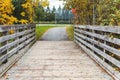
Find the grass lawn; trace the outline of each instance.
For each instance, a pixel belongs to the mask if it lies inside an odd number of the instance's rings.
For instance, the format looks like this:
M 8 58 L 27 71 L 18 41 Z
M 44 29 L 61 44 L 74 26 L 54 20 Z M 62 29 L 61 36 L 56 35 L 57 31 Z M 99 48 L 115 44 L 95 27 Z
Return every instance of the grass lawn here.
M 54 27 L 56 26 L 37 26 L 36 29 L 36 34 L 37 40 L 41 38 L 39 37 L 43 37 L 41 36 L 49 29 Z
M 66 30 L 67 30 L 67 32 L 69 40 L 74 40 L 74 30 L 73 26 L 68 26 Z

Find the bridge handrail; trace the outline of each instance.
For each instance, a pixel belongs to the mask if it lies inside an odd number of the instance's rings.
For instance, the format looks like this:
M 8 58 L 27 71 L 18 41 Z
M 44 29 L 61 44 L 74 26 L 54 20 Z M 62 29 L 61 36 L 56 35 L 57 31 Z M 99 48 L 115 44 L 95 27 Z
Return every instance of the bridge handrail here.
M 2 73 L 3 74 L 2 72 L 6 69 L 4 67 L 2 70 L 2 67 L 1 69 L 2 65 L 6 64 L 13 55 L 17 55 L 22 50 L 27 46 L 35 42 L 36 38 L 35 33 L 35 28 L 36 28 L 35 24 L 29 24 L 25 25 L 7 25 L 9 26 L 4 25 L 0 25 L 0 77 Z M 20 53 L 23 54 L 23 53 L 24 52 Z M 8 67 L 10 65 L 9 63 Z M 13 63 L 12 61 L 11 63 Z
M 119 80 L 120 80 L 120 27 L 114 26 L 116 27 L 100 26 L 95 26 L 85 25 L 87 26 L 83 25 L 75 25 L 74 28 L 74 32 L 75 42 L 80 45 L 89 56 L 93 59 L 101 66 L 110 74 L 115 78 Z

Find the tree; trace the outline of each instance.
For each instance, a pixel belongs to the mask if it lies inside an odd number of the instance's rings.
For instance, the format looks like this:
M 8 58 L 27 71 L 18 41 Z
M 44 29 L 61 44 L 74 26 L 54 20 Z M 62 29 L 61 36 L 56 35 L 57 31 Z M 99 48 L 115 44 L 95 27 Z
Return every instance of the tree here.
M 41 19 L 40 18 L 40 16 L 38 15 L 42 15 L 37 13 L 40 11 L 38 10 L 43 10 L 40 8 L 48 6 L 49 4 L 48 0 L 13 0 L 13 3 L 15 7 L 14 14 L 15 17 L 18 18 L 19 22 L 18 23 L 26 24 L 29 23 L 33 23 L 34 17 L 38 16 L 37 17 L 37 20 Z
M 52 22 L 53 20 L 54 22 L 55 18 L 56 9 L 54 5 L 51 13 L 51 18 L 50 16 Z
M 76 11 L 76 14 L 74 15 L 75 17 L 75 23 L 77 24 L 81 24 L 86 25 L 84 24 L 93 25 L 91 24 L 100 25 L 120 25 L 120 5 L 119 7 L 120 3 L 120 0 L 63 0 L 66 1 L 65 7 L 70 10 L 73 9 L 77 10 Z
M 35 10 L 35 19 L 34 20 L 38 22 L 46 19 L 44 18 L 45 16 L 45 12 L 43 7 L 39 4 L 38 7 L 34 8 Z
M 11 0 L 0 0 L 0 24 L 12 24 L 17 22 L 17 18 L 16 18 L 12 15 L 15 8 L 14 7 Z
M 27 2 L 24 0 L 13 0 L 13 5 L 15 6 L 15 10 L 13 11 L 13 15 L 19 20 L 18 23 L 21 23 L 19 22 L 24 23 L 26 23 L 27 22 L 28 16 L 25 15 L 27 15 L 26 12 L 27 11 L 23 8 L 22 4 L 25 4 Z M 17 5 L 16 6 L 16 4 L 17 4 Z M 24 22 L 22 22 L 21 21 L 22 21 Z

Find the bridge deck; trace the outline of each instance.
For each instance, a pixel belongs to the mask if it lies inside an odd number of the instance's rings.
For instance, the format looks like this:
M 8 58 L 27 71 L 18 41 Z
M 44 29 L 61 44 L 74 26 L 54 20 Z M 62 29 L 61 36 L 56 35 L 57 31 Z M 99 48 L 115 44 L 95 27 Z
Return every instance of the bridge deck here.
M 74 42 L 70 41 L 37 41 L 29 51 L 13 66 L 2 78 L 4 80 L 114 80 L 103 70 L 92 60 L 81 50 L 80 49 Z

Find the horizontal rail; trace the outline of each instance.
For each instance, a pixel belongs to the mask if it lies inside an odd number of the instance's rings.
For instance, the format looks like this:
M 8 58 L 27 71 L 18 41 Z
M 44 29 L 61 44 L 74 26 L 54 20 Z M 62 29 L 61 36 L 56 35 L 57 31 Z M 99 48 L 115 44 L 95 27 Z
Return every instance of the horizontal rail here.
M 8 40 L 11 39 L 18 37 L 22 35 L 28 34 L 29 33 L 33 31 L 34 30 L 29 30 L 25 31 L 17 33 L 14 34 L 1 37 L 0 38 L 0 42 L 3 42 Z
M 98 49 L 92 45 L 91 45 L 88 43 L 84 44 L 96 52 L 100 55 L 102 56 L 111 62 L 119 67 L 120 67 L 120 61 L 119 61 L 112 57 L 107 54 L 106 54 L 102 51 Z M 89 41 L 99 46 L 98 44 L 100 43 L 96 43 L 98 42 L 92 40 L 88 38 L 85 38 L 84 36 L 76 34 L 78 36 L 85 40 Z M 77 38 L 77 40 L 81 41 L 80 40 L 80 39 Z M 85 42 L 85 41 L 82 40 L 82 42 L 86 43 Z M 109 49 L 108 48 L 108 50 L 109 50 Z
M 8 52 L 8 53 L 4 55 L 0 58 L 0 62 L 4 62 L 5 60 L 9 58 L 17 52 L 22 48 L 24 47 L 34 39 L 36 37 L 32 37 L 32 38 L 26 41 L 22 44 Z
M 83 26 L 82 25 L 80 26 L 78 25 L 74 26 L 82 29 L 88 29 L 100 31 L 108 32 L 113 33 L 120 34 L 120 28 L 117 26 L 114 27 L 110 26 L 89 26 L 91 25 Z
M 111 38 L 106 35 L 96 34 L 98 33 L 95 34 L 90 32 L 79 30 L 75 29 L 75 31 L 76 31 L 83 34 L 89 35 L 93 37 L 94 37 L 107 41 L 115 44 L 120 45 L 120 39 L 116 38 Z
M 74 28 L 74 30 L 75 42 L 84 48 L 85 51 L 90 51 L 86 53 L 93 58 L 94 58 L 95 61 L 99 64 L 109 73 L 113 75 L 113 77 L 119 80 L 120 78 L 120 49 L 119 51 L 120 47 L 120 40 L 118 35 L 116 34 L 120 34 L 120 28 L 118 27 L 108 27 L 104 26 L 106 27 L 96 26 L 97 27 L 93 26 L 82 26 L 76 25 Z M 113 34 L 118 36 L 118 39 L 116 36 L 110 37 L 110 34 Z
M 22 42 L 28 38 L 36 34 L 33 34 L 35 33 L 31 34 L 30 34 L 22 38 L 12 42 L 5 45 L 6 46 L 0 47 L 0 53 L 1 53 L 10 48 L 16 45 L 17 44 L 21 43 Z
M 0 25 L 0 32 L 5 32 L 11 30 L 16 30 L 25 29 L 30 27 L 34 27 L 34 24 L 31 24 L 27 25 L 12 25 L 8 26 L 10 25 L 6 26 Z
M 4 26 L 0 26 L 0 69 L 2 66 L 6 65 L 4 69 L 1 70 L 1 68 L 0 71 L 4 71 L 2 72 L 0 72 L 1 73 L 0 75 L 2 75 L 5 70 L 6 72 L 5 68 L 6 69 L 12 64 L 12 66 L 14 62 L 9 62 L 12 60 L 10 60 L 13 56 L 17 55 L 21 55 L 20 56 L 24 54 L 22 53 L 18 53 L 20 52 L 25 49 L 25 50 L 29 48 L 27 47 L 31 45 L 31 43 L 34 43 L 36 39 L 36 35 L 35 31 L 36 29 L 36 25 L 34 24 L 30 24 L 26 25 L 16 25 Z M 9 31 L 13 31 L 12 33 Z M 8 65 L 6 64 L 10 64 Z
M 77 35 L 86 40 L 90 42 L 103 48 L 106 50 L 111 52 L 119 56 L 120 56 L 120 50 L 114 48 L 104 44 L 105 43 L 101 43 L 92 39 L 89 38 L 79 34 L 77 34 Z
M 95 61 L 104 69 L 110 74 L 114 76 L 116 77 L 113 77 L 117 80 L 120 80 L 118 79 L 120 75 L 120 73 L 115 71 L 111 66 L 106 63 L 96 55 L 93 53 L 94 52 L 89 49 L 85 47 L 87 46 L 82 45 L 79 41 L 75 40 L 75 41 L 87 54 Z M 76 37 L 75 36 L 75 38 L 76 38 Z M 115 75 L 113 75 L 113 74 L 114 74 Z

